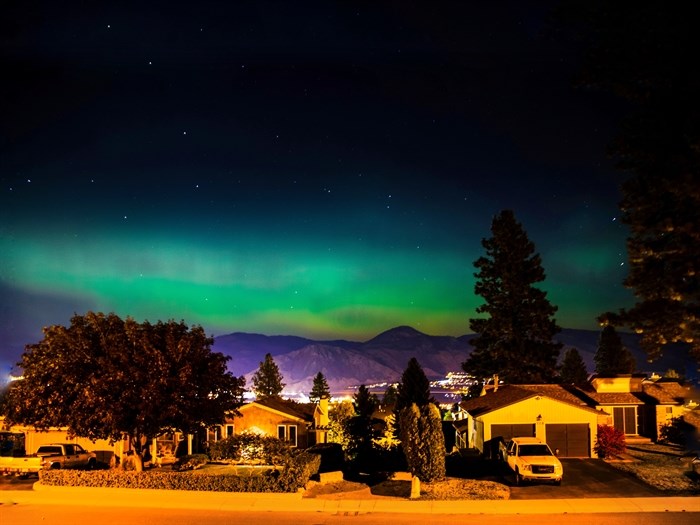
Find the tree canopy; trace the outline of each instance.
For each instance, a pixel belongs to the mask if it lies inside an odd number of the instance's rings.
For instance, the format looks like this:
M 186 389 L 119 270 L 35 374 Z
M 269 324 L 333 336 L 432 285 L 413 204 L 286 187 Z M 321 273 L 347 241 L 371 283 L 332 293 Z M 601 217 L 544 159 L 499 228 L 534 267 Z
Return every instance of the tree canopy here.
M 475 293 L 485 298 L 485 303 L 477 308 L 476 312 L 487 316 L 470 319 L 470 327 L 477 335 L 470 341 L 474 349 L 462 366 L 465 371 L 479 378 L 485 378 L 497 374 L 509 383 L 543 383 L 552 382 L 556 376 L 557 359 L 562 345 L 552 339 L 560 330 L 553 317 L 558 308 L 549 302 L 546 292 L 533 285 L 546 280 L 540 257 L 521 224 L 517 222 L 512 211 L 504 210 L 494 217 L 491 229 L 493 237 L 481 240 L 486 254 L 475 261 L 476 273 Z
M 675 2 L 672 8 L 661 2 L 637 2 L 593 0 L 581 0 L 561 4 L 556 19 L 561 35 L 576 35 L 577 45 L 585 49 L 586 59 L 581 75 L 581 84 L 586 87 L 608 91 L 623 99 L 627 111 L 610 151 L 618 166 L 628 177 L 622 185 L 621 219 L 630 229 L 627 245 L 629 264 L 624 285 L 633 291 L 637 299 L 633 307 L 603 314 L 600 320 L 618 326 L 626 326 L 641 334 L 641 345 L 651 360 L 659 357 L 670 343 L 685 343 L 700 360 L 700 146 L 700 73 L 695 50 L 700 47 L 700 33 L 696 28 L 695 4 L 691 2 Z
M 311 392 L 309 393 L 309 397 L 312 402 L 317 402 L 323 397 L 330 398 L 331 396 L 330 389 L 327 381 L 325 377 L 320 370 L 314 378 Z
M 602 375 L 628 374 L 633 373 L 635 369 L 635 361 L 631 353 L 623 344 L 613 325 L 608 325 L 603 328 L 600 336 L 598 348 L 594 357 L 596 368 L 596 373 Z
M 285 385 L 282 381 L 283 379 L 278 367 L 270 353 L 266 353 L 263 363 L 261 361 L 258 369 L 254 374 L 252 378 L 253 387 L 253 391 L 258 398 L 275 397 L 279 397 Z
M 139 323 L 130 318 L 122 320 L 118 315 L 88 312 L 84 315 L 75 315 L 68 326 L 55 325 L 44 329 L 44 338 L 38 343 L 27 346 L 19 364 L 23 371 L 23 379 L 13 383 L 9 391 L 5 411 L 8 422 L 24 424 L 43 431 L 52 427 L 67 427 L 69 434 L 94 439 L 120 440 L 124 435 L 128 436 L 137 453 L 152 439 L 165 432 L 175 430 L 190 433 L 199 428 L 223 423 L 226 413 L 235 410 L 242 402 L 244 379 L 235 377 L 227 370 L 227 356 L 211 351 L 212 338 L 207 337 L 200 326 L 189 327 L 182 322 Z
M 398 388 L 395 411 L 398 411 L 414 403 L 420 407 L 430 403 L 430 385 L 424 371 L 416 358 L 413 357 L 408 361 L 407 366 L 402 375 Z

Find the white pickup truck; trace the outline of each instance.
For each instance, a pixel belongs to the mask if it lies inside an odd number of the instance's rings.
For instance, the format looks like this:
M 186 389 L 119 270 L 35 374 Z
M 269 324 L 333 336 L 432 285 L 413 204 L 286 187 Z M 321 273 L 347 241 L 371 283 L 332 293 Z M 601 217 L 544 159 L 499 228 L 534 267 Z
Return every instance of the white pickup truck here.
M 559 486 L 563 477 L 563 468 L 561 462 L 552 452 L 549 446 L 540 439 L 532 437 L 516 437 L 509 441 L 499 443 L 500 457 L 515 474 L 515 485 L 520 485 L 524 481 L 552 481 Z
M 35 455 L 20 457 L 0 457 L 0 472 L 6 474 L 26 475 L 31 474 L 36 474 L 43 469 L 78 468 L 94 468 L 96 464 L 96 454 L 85 451 L 80 445 L 67 443 L 52 443 L 39 446 Z

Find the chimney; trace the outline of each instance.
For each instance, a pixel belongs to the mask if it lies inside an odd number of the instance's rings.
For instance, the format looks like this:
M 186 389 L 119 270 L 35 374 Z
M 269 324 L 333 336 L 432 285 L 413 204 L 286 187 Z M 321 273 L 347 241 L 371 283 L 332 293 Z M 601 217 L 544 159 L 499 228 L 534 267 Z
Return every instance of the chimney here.
M 498 374 L 494 374 L 493 377 L 494 386 L 493 391 L 494 393 L 497 392 L 499 384 L 499 378 Z
M 329 425 L 328 404 L 328 396 L 322 396 L 319 400 L 318 410 L 319 416 L 317 423 L 317 426 L 322 427 L 326 427 Z

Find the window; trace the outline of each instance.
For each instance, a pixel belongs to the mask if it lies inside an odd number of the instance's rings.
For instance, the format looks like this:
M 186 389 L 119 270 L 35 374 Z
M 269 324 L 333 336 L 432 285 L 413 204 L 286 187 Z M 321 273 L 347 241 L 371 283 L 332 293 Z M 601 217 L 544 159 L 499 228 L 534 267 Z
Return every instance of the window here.
M 225 429 L 225 433 L 226 437 L 229 437 L 234 435 L 234 425 L 232 424 L 227 424 Z
M 278 437 L 279 439 L 288 443 L 293 447 L 297 447 L 297 425 L 278 425 Z

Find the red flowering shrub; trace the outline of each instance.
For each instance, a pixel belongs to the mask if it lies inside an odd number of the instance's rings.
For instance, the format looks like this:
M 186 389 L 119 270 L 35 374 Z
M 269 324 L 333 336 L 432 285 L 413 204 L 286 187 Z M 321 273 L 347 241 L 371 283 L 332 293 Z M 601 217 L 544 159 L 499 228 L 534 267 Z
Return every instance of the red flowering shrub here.
M 626 450 L 625 434 L 611 426 L 605 425 L 598 425 L 597 430 L 597 438 L 593 449 L 600 458 L 605 458 L 624 453 Z

